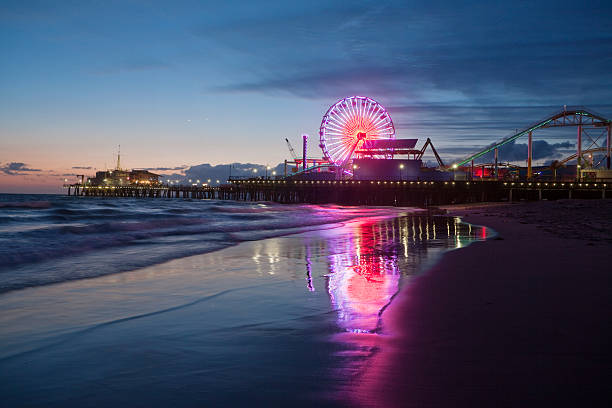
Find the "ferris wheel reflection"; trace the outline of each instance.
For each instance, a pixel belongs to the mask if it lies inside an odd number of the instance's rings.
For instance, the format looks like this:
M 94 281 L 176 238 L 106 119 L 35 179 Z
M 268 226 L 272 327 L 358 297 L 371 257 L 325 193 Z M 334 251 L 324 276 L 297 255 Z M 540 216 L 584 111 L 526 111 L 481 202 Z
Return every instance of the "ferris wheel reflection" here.
M 378 332 L 381 314 L 399 289 L 401 276 L 413 275 L 422 264 L 450 248 L 460 248 L 475 240 L 486 240 L 490 235 L 490 230 L 485 227 L 461 223 L 460 219 L 455 217 L 440 217 L 407 216 L 389 220 L 376 217 L 366 218 L 346 226 L 351 230 L 340 239 L 329 241 L 327 289 L 332 305 L 338 314 L 337 321 L 340 328 L 346 331 L 356 333 L 371 333 Z M 313 290 L 310 269 L 308 269 L 308 290 Z
M 338 312 L 337 322 L 340 327 L 347 331 L 357 333 L 371 333 L 376 331 L 379 323 L 379 316 L 399 288 L 400 274 L 397 261 L 397 256 L 393 251 L 387 252 L 384 247 L 384 243 L 379 238 L 382 234 L 386 224 L 381 224 L 379 220 L 364 220 L 353 226 L 355 234 L 351 234 L 344 240 L 337 241 L 328 259 L 330 272 L 328 276 L 327 288 L 333 306 Z

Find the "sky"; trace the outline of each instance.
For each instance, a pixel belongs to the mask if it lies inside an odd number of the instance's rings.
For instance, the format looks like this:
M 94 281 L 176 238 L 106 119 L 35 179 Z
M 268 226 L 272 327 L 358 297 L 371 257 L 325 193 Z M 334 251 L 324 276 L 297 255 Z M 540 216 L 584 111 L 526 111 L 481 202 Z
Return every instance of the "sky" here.
M 58 192 L 65 179 L 75 180 L 75 174 L 89 174 L 114 165 L 120 143 L 122 164 L 126 168 L 151 168 L 160 173 L 184 173 L 201 164 L 250 163 L 275 166 L 290 157 L 284 139 L 289 138 L 297 149 L 303 132 L 310 135 L 309 155 L 319 158 L 318 131 L 323 115 L 335 101 L 351 95 L 367 95 L 387 107 L 399 138 L 431 138 L 445 161 L 461 158 L 565 106 L 584 105 L 608 118 L 612 115 L 612 3 L 608 1 L 350 1 L 155 1 L 151 0 L 97 1 L 0 1 L 0 192 Z M 533 135 L 541 150 L 533 149 L 540 163 L 569 155 L 575 145 L 575 129 L 540 130 Z M 525 141 L 519 140 L 515 147 L 523 151 Z

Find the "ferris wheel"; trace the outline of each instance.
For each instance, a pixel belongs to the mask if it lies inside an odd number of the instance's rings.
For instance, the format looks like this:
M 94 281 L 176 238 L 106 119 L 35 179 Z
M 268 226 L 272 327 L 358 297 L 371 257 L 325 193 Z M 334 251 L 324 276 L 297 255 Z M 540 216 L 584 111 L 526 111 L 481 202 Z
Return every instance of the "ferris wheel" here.
M 388 113 L 382 105 L 370 98 L 362 96 L 351 96 L 340 100 L 330 107 L 324 116 L 320 128 L 320 145 L 323 151 L 324 157 L 339 166 L 344 166 L 350 161 L 355 151 L 363 146 L 366 140 L 395 139 L 395 131 L 393 123 Z

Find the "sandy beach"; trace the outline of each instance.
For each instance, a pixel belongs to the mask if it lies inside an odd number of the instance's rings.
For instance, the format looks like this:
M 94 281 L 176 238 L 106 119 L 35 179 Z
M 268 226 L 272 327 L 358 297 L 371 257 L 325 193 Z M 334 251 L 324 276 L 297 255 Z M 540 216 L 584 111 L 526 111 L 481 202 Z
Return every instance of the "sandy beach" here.
M 386 310 L 383 320 L 387 336 L 354 390 L 353 399 L 359 406 L 403 407 L 478 407 L 609 406 L 612 359 L 610 348 L 612 337 L 612 275 L 609 270 L 612 245 L 612 200 L 560 200 L 497 206 L 446 208 L 469 223 L 491 226 L 499 234 L 496 238 L 448 253 L 431 270 L 412 281 Z

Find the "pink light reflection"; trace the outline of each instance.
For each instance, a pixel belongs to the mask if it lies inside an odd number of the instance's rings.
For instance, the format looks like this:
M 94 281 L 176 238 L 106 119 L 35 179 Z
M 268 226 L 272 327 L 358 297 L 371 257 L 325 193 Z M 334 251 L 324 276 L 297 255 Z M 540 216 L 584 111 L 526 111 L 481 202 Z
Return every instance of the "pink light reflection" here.
M 337 322 L 340 327 L 349 332 L 358 333 L 372 333 L 377 329 L 380 313 L 389 302 L 398 289 L 400 276 L 395 255 L 383 254 L 376 249 L 379 244 L 376 237 L 380 235 L 381 224 L 375 219 L 366 219 L 352 225 L 355 231 L 349 238 L 338 243 L 338 247 L 334 248 L 334 254 L 329 257 L 328 290 L 332 304 L 338 312 Z

